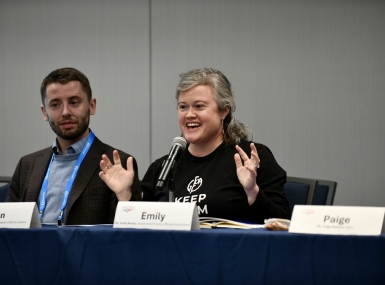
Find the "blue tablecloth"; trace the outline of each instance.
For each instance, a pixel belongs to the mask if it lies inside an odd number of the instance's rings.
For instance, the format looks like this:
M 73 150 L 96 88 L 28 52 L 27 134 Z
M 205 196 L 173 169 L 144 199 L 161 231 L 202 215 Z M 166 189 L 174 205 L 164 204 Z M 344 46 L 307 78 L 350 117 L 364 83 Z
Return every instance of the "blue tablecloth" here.
M 40 229 L 0 229 L 0 284 L 195 284 L 381 284 L 385 284 L 385 235 L 375 236 L 344 236 L 291 234 L 287 232 L 274 232 L 263 229 L 242 230 L 230 229 L 207 229 L 192 231 L 162 231 L 131 229 L 115 229 L 110 226 L 95 226 L 93 227 L 44 227 Z

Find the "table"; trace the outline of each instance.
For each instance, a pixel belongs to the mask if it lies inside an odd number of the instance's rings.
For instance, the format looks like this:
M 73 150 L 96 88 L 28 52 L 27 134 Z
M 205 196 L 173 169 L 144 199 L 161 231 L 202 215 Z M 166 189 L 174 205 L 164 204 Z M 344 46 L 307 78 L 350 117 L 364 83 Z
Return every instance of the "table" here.
M 385 235 L 375 236 L 345 236 L 294 234 L 286 232 L 274 232 L 263 229 L 240 230 L 236 229 L 206 229 L 190 231 L 170 231 L 134 229 L 115 229 L 110 225 L 87 227 L 44 227 L 40 229 L 0 229 L 0 284 L 182 284 L 344 284 L 385 284 Z

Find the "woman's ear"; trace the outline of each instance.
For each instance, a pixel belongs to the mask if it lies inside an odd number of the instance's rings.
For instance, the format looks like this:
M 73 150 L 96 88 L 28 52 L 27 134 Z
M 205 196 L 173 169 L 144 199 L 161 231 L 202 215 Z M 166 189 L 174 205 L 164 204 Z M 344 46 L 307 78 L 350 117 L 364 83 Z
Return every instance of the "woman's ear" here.
M 226 106 L 223 110 L 223 115 L 222 120 L 224 120 L 229 113 L 230 111 L 230 106 Z

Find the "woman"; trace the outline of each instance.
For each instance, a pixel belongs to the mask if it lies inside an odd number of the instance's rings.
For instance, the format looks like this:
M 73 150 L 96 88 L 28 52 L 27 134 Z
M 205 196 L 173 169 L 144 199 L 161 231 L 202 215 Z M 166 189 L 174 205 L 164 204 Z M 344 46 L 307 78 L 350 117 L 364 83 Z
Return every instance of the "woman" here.
M 178 119 L 181 132 L 189 144 L 178 159 L 173 174 L 175 189 L 174 195 L 177 202 L 196 202 L 200 216 L 208 216 L 262 224 L 266 218 L 290 218 L 288 201 L 285 196 L 283 186 L 286 181 L 286 173 L 277 163 L 269 149 L 264 145 L 247 141 L 248 133 L 245 126 L 234 118 L 235 104 L 232 94 L 230 81 L 219 71 L 209 68 L 191 70 L 180 75 L 181 79 L 177 88 L 176 98 L 178 102 Z M 120 165 L 120 160 L 116 152 L 114 166 L 104 155 L 100 164 L 102 171 L 99 175 L 111 189 L 115 189 L 118 194 L 126 191 L 130 196 L 130 187 L 134 175 L 131 166 L 126 172 Z M 164 159 L 168 156 L 164 156 L 151 164 L 142 181 L 143 201 L 168 201 L 168 189 L 158 191 L 155 187 Z

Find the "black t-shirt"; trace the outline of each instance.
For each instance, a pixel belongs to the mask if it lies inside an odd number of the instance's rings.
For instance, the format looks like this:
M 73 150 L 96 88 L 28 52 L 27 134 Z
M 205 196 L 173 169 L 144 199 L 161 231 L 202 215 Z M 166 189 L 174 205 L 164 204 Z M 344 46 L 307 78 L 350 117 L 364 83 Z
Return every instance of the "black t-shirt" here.
M 237 176 L 234 155 L 236 151 L 235 146 L 228 146 L 223 143 L 215 150 L 205 157 L 196 157 L 190 154 L 188 149 L 184 150 L 178 160 L 173 173 L 175 188 L 175 202 L 195 202 L 198 207 L 199 216 L 206 216 L 258 223 L 263 223 L 265 218 L 290 218 L 289 205 L 284 193 L 283 185 L 286 181 L 286 172 L 279 166 L 271 152 L 265 145 L 255 143 L 261 163 L 257 173 L 257 184 L 260 189 L 257 199 L 251 206 L 248 205 L 246 193 L 239 181 Z M 143 201 L 168 201 L 168 190 L 166 186 L 162 191 L 157 191 L 155 187 L 164 159 L 168 156 L 164 156 L 151 164 L 142 181 Z M 250 157 L 250 142 L 242 140 L 239 145 Z

